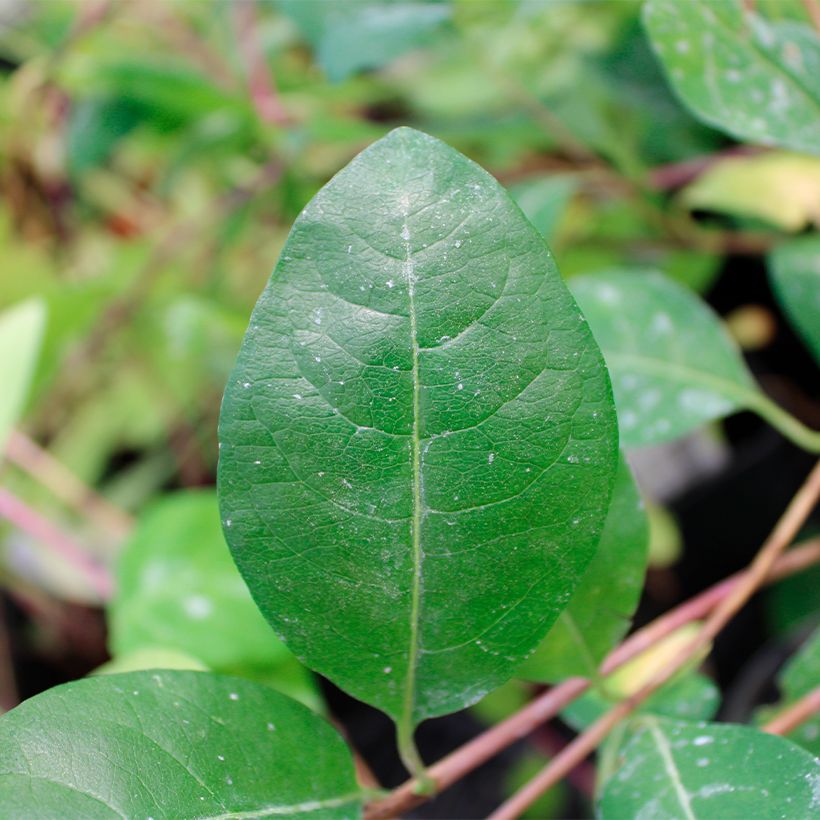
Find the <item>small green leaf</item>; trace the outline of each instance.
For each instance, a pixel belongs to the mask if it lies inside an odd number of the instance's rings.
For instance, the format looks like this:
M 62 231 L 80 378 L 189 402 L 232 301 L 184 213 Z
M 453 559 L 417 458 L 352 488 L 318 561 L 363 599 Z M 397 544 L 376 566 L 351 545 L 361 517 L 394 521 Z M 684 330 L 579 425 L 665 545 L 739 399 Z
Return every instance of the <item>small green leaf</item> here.
M 647 560 L 648 525 L 640 495 L 625 460 L 621 458 L 610 503 L 609 510 L 597 551 L 569 604 L 531 658 L 524 662 L 518 673 L 521 677 L 544 682 L 552 682 L 573 676 L 596 677 L 598 667 L 605 655 L 625 635 L 641 593 Z
M 675 440 L 705 423 L 744 408 L 754 411 L 796 443 L 813 452 L 820 452 L 820 433 L 808 429 L 764 396 L 754 383 L 738 349 L 710 308 L 689 290 L 657 273 L 614 270 L 573 278 L 571 287 L 607 360 L 617 407 L 622 445 L 628 448 Z
M 90 818 L 143 817 L 229 818 L 278 816 L 353 819 L 361 815 L 361 800 L 350 752 L 333 728 L 307 708 L 268 688 L 239 679 L 189 671 L 157 670 L 88 678 L 57 687 L 31 699 L 0 718 L 0 804 L 6 817 L 75 817 Z
M 46 317 L 45 304 L 39 299 L 30 299 L 0 313 L 0 382 L 2 389 L 0 396 L 0 456 L 4 450 L 7 437 L 22 411 L 33 375 L 42 340 Z
M 743 157 L 729 157 L 712 165 L 681 193 L 682 201 L 691 209 L 709 210 L 762 221 L 786 231 L 797 232 L 812 224 L 820 225 L 820 158 L 778 151 Z
M 413 727 L 423 719 L 463 708 L 504 682 L 540 641 L 566 604 L 595 552 L 617 463 L 617 430 L 603 361 L 540 236 L 496 181 L 479 167 L 436 139 L 409 129 L 398 129 L 366 150 L 319 192 L 295 223 L 273 276 L 258 303 L 224 397 L 220 426 L 219 493 L 227 540 L 259 607 L 296 655 L 354 695 L 394 717 L 406 749 Z
M 178 650 L 196 658 L 211 670 L 262 678 L 276 687 L 277 671 L 297 663 L 272 632 L 258 610 L 232 560 L 222 534 L 216 496 L 213 491 L 186 491 L 170 494 L 146 510 L 120 556 L 117 571 L 117 592 L 109 605 L 110 645 L 115 657 L 157 647 Z M 292 691 L 292 674 L 287 670 L 288 692 L 312 706 L 316 700 L 315 690 L 303 668 L 301 691 Z
M 772 288 L 779 302 L 820 365 L 820 234 L 814 234 L 779 245 L 769 256 L 769 277 Z
M 638 817 L 702 819 L 727 818 L 754 818 L 758 820 L 812 817 L 817 811 L 817 789 L 820 785 L 820 762 L 787 740 L 743 726 L 705 723 L 687 723 L 645 715 L 630 723 L 635 733 L 622 749 L 622 764 L 607 781 L 598 808 L 602 820 Z
M 711 2 L 707 0 L 648 0 L 644 7 L 644 21 L 652 43 L 673 88 L 687 106 L 701 119 L 741 140 L 820 154 L 820 41 L 810 27 L 794 22 L 769 23 L 754 13 L 744 13 L 742 0 Z
M 347 0 L 343 3 L 309 2 L 302 0 L 280 0 L 279 4 L 283 11 L 293 19 L 316 50 L 316 58 L 331 81 L 338 82 L 364 69 L 376 69 L 388 64 L 403 54 L 429 43 L 445 21 L 449 19 L 452 13 L 448 0 Z
M 169 669 L 203 671 L 208 671 L 207 667 L 198 659 L 178 650 L 159 647 L 142 647 L 117 656 L 94 670 L 92 674 L 102 675 L 157 669 Z

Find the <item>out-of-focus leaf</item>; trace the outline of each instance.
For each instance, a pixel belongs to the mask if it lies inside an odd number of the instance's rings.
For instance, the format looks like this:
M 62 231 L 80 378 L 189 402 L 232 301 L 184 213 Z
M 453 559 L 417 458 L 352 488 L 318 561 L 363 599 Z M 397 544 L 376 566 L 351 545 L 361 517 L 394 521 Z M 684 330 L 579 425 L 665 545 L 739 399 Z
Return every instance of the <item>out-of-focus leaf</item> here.
M 780 304 L 820 365 L 820 234 L 814 234 L 779 245 L 770 255 L 768 260 L 770 284 Z
M 648 526 L 640 495 L 625 461 L 622 456 L 619 466 L 602 535 L 595 555 L 569 604 L 535 652 L 518 670 L 520 677 L 545 682 L 553 682 L 572 676 L 595 676 L 599 664 L 606 654 L 626 632 L 641 593 L 647 558 Z
M 708 123 L 742 140 L 820 154 L 820 41 L 809 26 L 791 22 L 768 22 L 754 13 L 745 13 L 742 0 L 711 2 L 707 0 L 648 0 L 644 7 L 644 19 L 652 43 L 674 89 L 695 114 Z
M 240 679 L 194 671 L 158 670 L 91 677 L 59 686 L 30 699 L 0 718 L 0 804 L 6 817 L 71 817 L 107 820 L 113 817 L 242 818 L 280 816 L 350 820 L 361 816 L 361 797 L 349 748 L 330 725 L 306 707 L 269 688 Z
M 571 287 L 605 356 L 611 375 L 618 413 L 622 446 L 632 447 L 674 440 L 707 422 L 754 403 L 759 394 L 736 346 L 711 310 L 689 290 L 654 272 L 609 271 L 571 279 Z
M 97 668 L 92 674 L 114 674 L 155 669 L 171 669 L 201 671 L 207 671 L 207 667 L 198 659 L 178 650 L 159 647 L 142 647 L 142 648 L 120 655 Z
M 120 140 L 138 124 L 141 114 L 140 108 L 126 100 L 105 97 L 80 100 L 72 106 L 68 124 L 66 151 L 70 171 L 76 177 L 91 168 L 103 163 L 110 155 Z
M 631 722 L 632 736 L 622 749 L 620 766 L 606 783 L 598 807 L 601 820 L 644 817 L 697 820 L 720 818 L 754 818 L 758 820 L 780 820 L 784 818 L 809 818 L 816 814 L 820 761 L 787 740 L 744 726 L 721 724 L 681 722 L 643 714 Z
M 111 648 L 114 656 L 128 655 L 141 648 L 161 647 L 181 651 L 199 660 L 214 671 L 240 673 L 276 685 L 277 671 L 286 667 L 285 679 L 292 682 L 294 674 L 288 669 L 294 658 L 275 636 L 259 612 L 234 565 L 223 539 L 215 494 L 210 491 L 184 491 L 165 497 L 144 513 L 120 557 L 117 572 L 117 591 L 109 606 Z M 315 703 L 315 691 L 308 673 L 302 668 L 300 699 Z
M 727 158 L 712 165 L 682 192 L 682 200 L 689 208 L 720 212 L 763 221 L 785 231 L 798 232 L 810 224 L 820 226 L 820 158 L 811 156 L 784 152 L 772 152 L 752 156 Z
M 542 234 L 549 243 L 552 239 L 553 235 L 562 217 L 568 202 L 577 189 L 578 182 L 570 176 L 551 176 L 519 183 L 510 189 L 510 193 L 529 220 Z
M 677 522 L 673 516 L 667 509 L 660 505 L 652 503 L 647 503 L 646 508 L 649 524 L 649 564 L 652 568 L 661 569 L 674 565 L 680 558 L 683 547 L 682 537 Z
M 301 0 L 279 0 L 279 7 L 292 18 L 315 49 L 317 60 L 331 81 L 339 81 L 363 69 L 380 68 L 407 52 L 427 44 L 451 15 L 450 0 L 347 0 L 343 3 L 319 2 L 305 2 Z
M 0 386 L 0 458 L 4 450 L 7 437 L 22 411 L 33 375 L 39 353 L 46 320 L 46 309 L 42 300 L 32 299 L 6 310 L 0 314 Z

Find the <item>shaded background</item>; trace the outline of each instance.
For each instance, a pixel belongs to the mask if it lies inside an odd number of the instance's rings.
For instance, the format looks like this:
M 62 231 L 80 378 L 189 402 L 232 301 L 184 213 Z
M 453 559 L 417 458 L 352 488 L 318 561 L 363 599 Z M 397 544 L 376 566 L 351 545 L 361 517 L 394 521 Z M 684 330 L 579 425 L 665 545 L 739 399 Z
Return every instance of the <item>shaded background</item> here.
M 781 236 L 805 229 L 820 213 L 820 171 L 808 171 L 805 218 L 779 222 L 776 207 L 737 213 L 744 190 L 721 191 L 694 207 L 689 185 L 722 158 L 751 150 L 698 123 L 676 101 L 650 51 L 635 2 L 456 0 L 451 2 L 135 0 L 88 2 L 1 0 L 0 16 L 0 309 L 35 296 L 47 306 L 46 332 L 25 413 L 8 445 L 0 482 L 46 529 L 1 525 L 0 695 L 5 706 L 135 651 L 175 650 L 194 663 L 265 680 L 333 713 L 387 786 L 403 780 L 388 720 L 307 675 L 267 633 L 251 646 L 245 623 L 208 610 L 202 599 L 226 605 L 245 591 L 218 587 L 208 550 L 224 550 L 216 516 L 178 507 L 194 497 L 177 491 L 213 487 L 217 455 L 215 432 L 221 394 L 250 313 L 296 215 L 322 184 L 362 148 L 397 125 L 412 125 L 446 140 L 500 178 L 549 242 L 565 277 L 615 267 L 661 270 L 704 296 L 727 320 L 762 385 L 774 399 L 810 426 L 820 427 L 818 370 L 774 306 L 762 256 Z M 747 563 L 812 463 L 758 419 L 742 413 L 674 445 L 638 452 L 632 461 L 653 512 L 652 568 L 637 621 L 644 621 Z M 819 600 L 817 571 L 769 589 L 724 633 L 710 668 L 727 693 L 724 716 L 744 720 L 754 705 L 775 695 L 771 679 Z M 481 817 L 570 735 L 558 724 L 513 750 L 419 812 L 419 816 Z M 529 686 L 513 683 L 470 711 L 423 726 L 418 741 L 427 760 L 438 757 L 531 696 Z M 531 811 L 537 817 L 587 814 L 593 772 L 583 769 Z M 119 580 L 121 598 L 104 607 L 100 593 L 72 558 L 74 547 Z M 139 555 L 167 556 L 178 548 L 164 591 L 146 593 Z M 162 635 L 163 627 L 185 617 L 201 625 L 222 654 Z M 756 6 L 770 17 L 804 19 L 800 3 L 759 1 Z M 200 575 L 184 577 L 186 556 L 202 555 Z M 125 542 L 135 557 L 133 572 L 116 562 Z M 205 489 L 193 501 L 211 514 L 212 491 Z M 175 584 L 190 592 L 178 613 Z

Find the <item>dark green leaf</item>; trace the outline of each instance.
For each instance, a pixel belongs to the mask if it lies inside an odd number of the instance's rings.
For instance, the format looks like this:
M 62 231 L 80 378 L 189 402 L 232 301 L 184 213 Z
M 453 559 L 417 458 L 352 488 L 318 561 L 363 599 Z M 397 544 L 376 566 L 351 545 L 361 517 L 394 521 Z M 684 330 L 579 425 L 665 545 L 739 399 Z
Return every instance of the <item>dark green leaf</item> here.
M 237 679 L 198 672 L 163 670 L 87 678 L 52 689 L 30 700 L 0 718 L 0 802 L 4 817 L 161 818 L 225 818 L 278 816 L 324 818 L 359 818 L 361 800 L 349 751 L 333 728 L 307 708 L 264 686 Z
M 817 808 L 817 791 L 820 784 L 820 761 L 783 738 L 763 733 L 749 727 L 725 724 L 687 723 L 645 715 L 633 721 L 634 735 L 621 751 L 622 766 L 607 780 L 599 805 L 601 820 L 642 817 L 695 819 L 752 818 L 759 820 L 813 817 Z
M 353 694 L 395 717 L 405 741 L 418 721 L 465 707 L 506 680 L 543 637 L 569 599 L 595 551 L 617 462 L 615 419 L 603 361 L 541 238 L 494 179 L 459 153 L 420 132 L 400 128 L 366 150 L 320 192 L 298 219 L 257 308 L 225 394 L 220 425 L 220 498 L 228 542 L 259 607 L 299 657 Z
M 597 552 L 570 602 L 535 653 L 518 671 L 522 677 L 545 682 L 552 682 L 571 676 L 595 676 L 599 665 L 606 654 L 625 634 L 641 593 L 647 560 L 648 525 L 642 501 L 627 464 L 622 457 L 617 473 L 609 510 Z
M 711 2 L 707 0 L 648 0 L 644 8 L 644 19 L 652 43 L 674 89 L 695 114 L 708 123 L 742 140 L 816 153 L 820 151 L 820 42 L 810 27 L 794 22 L 769 23 L 754 13 L 744 13 L 742 0 Z
M 814 234 L 779 245 L 769 257 L 769 277 L 774 292 L 786 313 L 820 365 L 820 234 Z

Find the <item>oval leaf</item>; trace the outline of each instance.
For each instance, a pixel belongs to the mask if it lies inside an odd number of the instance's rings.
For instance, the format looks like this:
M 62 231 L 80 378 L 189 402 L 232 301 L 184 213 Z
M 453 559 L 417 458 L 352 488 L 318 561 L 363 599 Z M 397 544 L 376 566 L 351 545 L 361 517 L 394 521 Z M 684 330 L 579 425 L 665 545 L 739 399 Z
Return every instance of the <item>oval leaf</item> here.
M 299 217 L 255 312 L 225 395 L 220 424 L 220 498 L 228 542 L 260 608 L 297 656 L 356 696 L 392 715 L 406 740 L 416 722 L 465 707 L 507 679 L 553 624 L 592 558 L 602 527 L 617 458 L 615 418 L 603 361 L 541 238 L 494 179 L 449 146 L 411 129 L 398 129 L 366 150 L 324 188 Z
M 676 439 L 705 423 L 753 403 L 757 391 L 739 352 L 714 313 L 690 291 L 659 274 L 650 272 L 611 271 L 574 278 L 571 283 L 573 292 L 603 350 L 611 375 L 618 413 L 622 444 L 626 447 L 653 444 Z
M 769 278 L 777 299 L 820 365 L 820 233 L 779 245 L 769 257 Z
M 0 718 L 0 804 L 6 817 L 209 817 L 266 816 L 359 817 L 361 800 L 349 750 L 332 727 L 304 706 L 266 687 L 238 679 L 197 672 L 164 670 L 94 677 L 63 685 L 31 699 Z
M 706 819 L 723 818 L 754 818 L 758 820 L 811 817 L 817 812 L 816 796 L 820 780 L 820 761 L 784 739 L 745 726 L 682 722 L 646 715 L 635 720 L 636 733 L 622 750 L 622 766 L 606 783 L 599 805 L 599 814 L 602 819 L 633 817 Z
M 596 554 L 570 602 L 532 657 L 523 664 L 518 673 L 521 677 L 544 682 L 552 682 L 573 676 L 595 677 L 600 663 L 606 654 L 625 635 L 640 597 L 647 562 L 648 524 L 640 495 L 626 461 L 621 458 L 603 532 Z
M 754 13 L 744 13 L 742 0 L 686 0 L 650 0 L 644 6 L 644 20 L 653 46 L 674 89 L 688 107 L 702 120 L 742 140 L 820 154 L 820 41 L 810 27 L 794 22 L 769 23 Z

